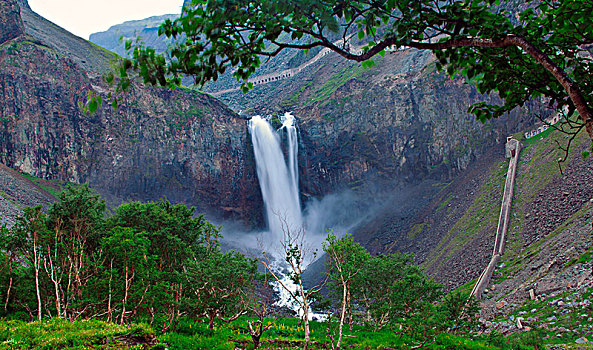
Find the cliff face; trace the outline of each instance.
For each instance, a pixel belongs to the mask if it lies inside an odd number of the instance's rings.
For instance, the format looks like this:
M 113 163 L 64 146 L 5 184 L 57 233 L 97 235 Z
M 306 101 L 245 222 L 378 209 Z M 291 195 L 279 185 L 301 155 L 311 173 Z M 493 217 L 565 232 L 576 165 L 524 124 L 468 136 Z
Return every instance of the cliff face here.
M 81 183 L 88 182 L 113 202 L 130 199 L 155 200 L 164 196 L 176 202 L 184 202 L 217 215 L 258 221 L 261 203 L 252 161 L 248 155 L 250 150 L 245 122 L 222 104 L 206 95 L 183 89 L 172 91 L 135 86 L 119 102 L 119 107 L 114 111 L 107 102 L 94 115 L 85 115 L 81 107 L 87 100 L 89 91 L 105 96 L 108 89 L 94 71 L 87 70 L 80 61 L 72 60 L 68 54 L 53 48 L 67 41 L 75 49 L 76 38 L 66 37 L 62 42 L 58 36 L 47 43 L 31 34 L 0 47 L 0 161 L 8 166 L 41 178 L 50 178 Z M 35 18 L 37 28 L 44 29 L 40 18 Z M 102 53 L 90 51 L 90 55 Z
M 246 95 L 237 90 L 215 95 L 232 108 L 247 115 L 293 111 L 298 118 L 301 136 L 300 178 L 303 192 L 318 196 L 346 187 L 358 188 L 362 185 L 379 183 L 394 186 L 430 180 L 446 181 L 465 169 L 488 149 L 503 142 L 508 134 L 520 131 L 533 123 L 533 114 L 546 115 L 535 103 L 508 116 L 482 124 L 466 111 L 470 104 L 480 101 L 494 101 L 496 96 L 481 96 L 461 78 L 453 79 L 435 71 L 432 54 L 415 50 L 405 50 L 386 54 L 385 58 L 376 57 L 376 67 L 369 70 L 361 68 L 359 64 L 347 61 L 335 54 L 330 53 L 290 78 L 258 85 Z M 308 55 L 300 51 L 286 50 L 263 65 L 255 75 L 268 74 L 301 66 L 320 52 L 314 49 Z M 204 88 L 212 93 L 238 87 L 236 80 L 227 73 Z M 96 34 L 113 41 L 117 30 L 140 31 L 151 19 L 114 26 L 109 32 Z M 159 50 L 164 47 L 161 39 L 153 38 L 153 44 Z
M 0 4 L 0 44 L 2 44 L 9 40 L 13 39 L 20 36 L 24 34 L 24 26 L 22 20 L 20 16 L 20 8 L 15 0 L 3 0 Z
M 97 76 L 108 64 L 104 51 L 84 46 L 89 59 L 85 59 L 80 48 L 89 43 L 64 33 L 29 10 L 22 10 L 28 39 L 2 49 L 2 57 L 8 69 L 3 69 L 3 93 L 10 102 L 4 114 L 2 145 L 7 151 L 3 159 L 7 163 L 40 176 L 89 182 L 114 198 L 152 199 L 166 194 L 171 200 L 180 200 L 261 224 L 261 203 L 245 121 L 235 116 L 221 104 L 200 93 L 178 90 L 174 92 L 136 87 L 115 112 L 108 107 L 89 117 L 82 115 L 79 103 L 85 103 L 89 89 L 104 95 L 106 88 Z M 358 188 L 377 185 L 381 188 L 391 188 L 429 180 L 448 181 L 492 146 L 502 143 L 508 134 L 519 131 L 533 121 L 524 111 L 483 125 L 465 111 L 471 103 L 495 98 L 480 95 L 461 79 L 452 80 L 434 70 L 432 54 L 408 50 L 389 54 L 368 71 L 331 53 L 289 79 L 256 86 L 249 94 L 233 92 L 222 95 L 221 99 L 236 110 L 263 113 L 293 111 L 298 118 L 301 137 L 301 191 L 318 197 L 345 188 Z M 294 50 L 274 59 L 263 68 L 266 72 L 301 65 L 310 58 Z M 27 124 L 18 121 L 29 117 Z
M 240 92 L 231 92 L 220 95 L 221 100 L 237 110 L 256 111 L 260 113 L 276 113 L 291 109 L 298 118 L 302 143 L 301 154 L 305 154 L 300 168 L 304 191 L 313 194 L 327 193 L 341 187 L 359 187 L 365 184 L 382 184 L 390 187 L 429 180 L 446 181 L 465 169 L 491 147 L 502 144 L 508 135 L 522 130 L 533 123 L 532 113 L 547 114 L 534 103 L 527 109 L 517 111 L 508 116 L 482 124 L 466 111 L 470 104 L 480 101 L 494 101 L 496 96 L 482 96 L 461 78 L 452 79 L 435 70 L 431 53 L 407 50 L 388 54 L 383 58 L 376 59 L 376 66 L 371 69 L 364 69 L 357 63 L 345 61 L 332 53 L 292 78 L 268 84 L 255 85 L 254 90 L 243 96 Z

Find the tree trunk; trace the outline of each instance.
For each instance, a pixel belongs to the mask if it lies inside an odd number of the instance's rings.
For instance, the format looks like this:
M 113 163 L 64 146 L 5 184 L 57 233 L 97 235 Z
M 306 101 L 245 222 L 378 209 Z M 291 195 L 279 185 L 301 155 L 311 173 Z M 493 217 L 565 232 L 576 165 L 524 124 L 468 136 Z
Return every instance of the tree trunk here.
M 304 336 L 304 350 L 307 350 L 310 339 L 310 332 L 308 314 L 308 310 L 309 306 L 307 300 L 305 291 L 301 280 L 300 285 L 301 296 L 303 299 L 303 313 L 304 331 L 305 335 Z
M 121 314 L 120 323 L 123 324 L 126 310 L 126 305 L 128 297 L 129 286 L 128 283 L 129 283 L 128 276 L 128 266 L 126 266 L 125 269 L 125 284 L 124 297 L 122 303 L 122 310 Z
M 347 304 L 347 293 L 348 293 L 346 284 L 342 278 L 343 294 L 341 309 L 340 320 L 338 331 L 338 341 L 336 345 L 336 349 L 339 349 L 341 345 L 342 336 L 343 330 L 343 325 L 345 320 Z
M 209 319 L 209 323 L 208 328 L 212 330 L 213 328 L 214 321 L 216 317 L 216 311 L 211 310 L 208 314 Z
M 263 327 L 264 318 L 263 313 L 261 317 L 260 315 L 260 319 L 256 321 L 252 325 L 251 321 L 247 321 L 249 329 L 250 336 L 252 337 L 252 341 L 254 346 L 254 350 L 258 349 L 260 342 L 261 337 L 264 331 L 264 325 Z
M 44 264 L 46 272 L 54 285 L 54 292 L 56 300 L 56 310 L 58 317 L 62 316 L 61 304 L 60 289 L 59 282 L 57 278 L 57 272 L 51 254 L 48 254 L 49 268 L 48 270 L 47 261 Z M 48 251 L 50 251 L 50 247 L 48 245 Z
M 352 312 L 351 293 L 349 288 L 348 286 L 347 302 L 348 308 L 349 326 L 349 331 L 351 332 L 353 329 L 353 321 Z
M 114 258 L 111 258 L 110 263 L 110 275 L 108 287 L 108 317 L 107 321 L 110 322 L 112 321 L 112 288 L 113 268 L 113 262 Z
M 13 279 L 12 274 L 11 261 L 9 261 L 9 274 L 10 272 L 9 285 L 7 291 L 6 299 L 4 307 L 5 311 L 7 311 L 7 307 L 9 302 L 9 299 L 11 291 Z
M 33 246 L 34 260 L 35 280 L 36 292 L 38 308 L 37 317 L 38 321 L 41 321 L 42 315 L 42 307 L 40 291 L 39 282 L 39 268 L 40 270 L 39 262 L 39 258 L 40 258 L 37 253 L 36 239 L 36 235 L 34 232 L 33 242 Z

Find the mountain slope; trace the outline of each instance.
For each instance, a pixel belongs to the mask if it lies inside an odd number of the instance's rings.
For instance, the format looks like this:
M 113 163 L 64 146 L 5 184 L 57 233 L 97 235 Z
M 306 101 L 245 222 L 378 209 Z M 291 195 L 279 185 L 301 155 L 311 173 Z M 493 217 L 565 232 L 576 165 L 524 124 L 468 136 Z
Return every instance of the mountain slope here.
M 482 154 L 505 139 L 507 135 L 523 129 L 533 124 L 533 114 L 546 115 L 550 113 L 535 103 L 497 120 L 482 124 L 466 111 L 470 104 L 480 101 L 495 101 L 497 96 L 481 96 L 461 78 L 451 80 L 444 74 L 436 72 L 432 53 L 413 50 L 389 52 L 385 58 L 376 58 L 376 67 L 364 70 L 358 63 L 347 61 L 333 52 L 314 59 L 320 50 L 312 50 L 308 53 L 296 50 L 284 50 L 277 56 L 265 61 L 252 80 L 265 74 L 272 74 L 299 67 L 299 70 L 278 79 L 255 85 L 254 89 L 245 94 L 238 90 L 231 90 L 239 85 L 229 72 L 205 87 L 204 91 L 211 93 L 233 109 L 243 114 L 280 114 L 291 110 L 298 118 L 301 140 L 300 178 L 303 195 L 320 196 L 346 188 L 383 187 L 401 186 L 424 181 L 445 181 L 466 168 Z M 125 23 L 99 35 L 106 35 L 106 41 L 115 40 L 117 32 L 138 32 L 145 26 L 153 28 L 155 18 L 142 21 Z M 153 43 L 160 51 L 165 45 L 154 38 Z
M 4 224 L 11 226 L 15 221 L 18 216 L 22 215 L 24 208 L 40 205 L 46 206 L 55 200 L 55 197 L 34 182 L 15 171 L 0 163 L 0 214 L 0 226 Z
M 117 57 L 112 53 L 102 49 L 83 39 L 74 35 L 62 28 L 47 20 L 31 10 L 26 0 L 16 0 L 21 9 L 21 16 L 25 26 L 25 31 L 32 41 L 40 45 L 46 46 L 50 48 L 71 60 L 79 67 L 84 70 L 95 75 L 102 74 L 109 69 L 110 63 Z
M 146 45 L 154 48 L 160 52 L 165 51 L 172 41 L 158 36 L 158 26 L 167 19 L 175 19 L 179 15 L 163 15 L 161 16 L 155 16 L 141 20 L 128 21 L 118 25 L 113 26 L 106 31 L 91 34 L 89 40 L 94 43 L 106 49 L 116 53 L 122 56 L 126 56 L 125 47 L 125 43 L 128 39 L 134 41 L 139 39 Z
M 562 154 L 557 145 L 566 142 L 565 134 L 550 130 L 543 135 L 523 142 L 524 148 L 520 154 L 505 252 L 501 259 L 502 268 L 495 273 L 491 285 L 495 285 L 485 303 L 491 307 L 504 296 L 510 303 L 518 303 L 526 300 L 530 288 L 544 292 L 550 284 L 571 284 L 570 279 L 565 280 L 548 274 L 557 275 L 571 267 L 570 261 L 580 259 L 590 248 L 591 222 L 593 215 L 593 163 L 590 157 L 584 159 L 580 153 L 590 150 L 590 142 L 584 132 L 572 146 L 570 156 L 566 162 L 561 164 L 563 172 L 559 170 L 557 160 Z M 389 249 L 417 252 L 417 259 L 438 282 L 445 283 L 448 288 L 455 288 L 477 278 L 489 262 L 493 247 L 508 161 L 499 153 L 479 162 L 444 188 L 427 207 L 411 219 L 410 229 L 392 237 L 393 242 Z M 413 244 L 405 244 L 412 237 Z
M 217 216 L 241 218 L 246 221 L 261 221 L 261 202 L 252 159 L 247 156 L 249 147 L 245 122 L 222 104 L 209 96 L 185 89 L 169 90 L 150 88 L 134 84 L 128 93 L 122 96 L 116 111 L 107 103 L 93 115 L 85 115 L 82 108 L 90 91 L 107 99 L 108 88 L 98 76 L 112 54 L 68 33 L 39 17 L 26 8 L 23 12 L 26 35 L 19 35 L 0 44 L 0 161 L 10 167 L 38 177 L 79 183 L 88 182 L 109 200 L 116 203 L 125 200 L 156 200 L 164 196 L 175 202 L 184 202 Z M 52 37 L 44 41 L 44 34 Z M 90 60 L 85 57 L 100 58 Z

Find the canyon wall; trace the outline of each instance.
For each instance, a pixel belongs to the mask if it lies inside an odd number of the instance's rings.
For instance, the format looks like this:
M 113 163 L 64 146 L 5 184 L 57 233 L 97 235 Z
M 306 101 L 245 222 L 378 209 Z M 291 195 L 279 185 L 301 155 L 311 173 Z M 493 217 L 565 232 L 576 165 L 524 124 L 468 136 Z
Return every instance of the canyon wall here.
M 210 212 L 215 217 L 231 217 L 248 222 L 261 222 L 261 201 L 245 121 L 221 103 L 205 94 L 185 89 L 167 90 L 133 84 L 129 92 L 120 97 L 118 106 L 115 110 L 106 99 L 109 88 L 99 76 L 101 63 L 106 71 L 109 67 L 99 59 L 94 62 L 95 71 L 85 67 L 81 57 L 72 58 L 77 49 L 77 37 L 55 37 L 49 42 L 43 40 L 49 29 L 56 33 L 55 24 L 45 23 L 33 13 L 25 13 L 26 32 L 0 45 L 0 162 L 10 167 L 34 176 L 78 183 L 88 182 L 113 203 L 128 200 L 157 200 L 164 196 L 173 201 L 196 205 L 200 211 Z M 88 99 L 89 91 L 103 97 L 106 102 L 93 114 L 84 114 L 83 107 Z M 102 49 L 94 48 L 89 57 L 103 55 Z M 66 53 L 58 49 L 59 45 L 71 47 Z M 28 22 L 36 25 L 30 31 L 27 27 Z M 4 11 L 2 21 L 7 20 Z

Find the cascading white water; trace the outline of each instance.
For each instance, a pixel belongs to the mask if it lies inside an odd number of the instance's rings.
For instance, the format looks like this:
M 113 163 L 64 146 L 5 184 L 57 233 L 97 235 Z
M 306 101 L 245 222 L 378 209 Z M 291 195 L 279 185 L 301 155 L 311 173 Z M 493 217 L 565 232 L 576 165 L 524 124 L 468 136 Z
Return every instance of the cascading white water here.
M 284 239 L 287 230 L 293 232 L 304 229 L 298 187 L 298 143 L 297 132 L 294 122 L 294 118 L 289 112 L 280 118 L 283 124 L 280 130 L 286 130 L 288 147 L 288 160 L 284 157 L 278 132 L 270 125 L 266 119 L 260 116 L 252 117 L 249 126 L 253 144 L 258 177 L 264 202 L 269 232 L 273 237 L 266 242 L 272 246 Z M 275 306 L 282 307 L 287 307 L 302 314 L 297 305 L 287 291 L 277 283 L 274 288 L 280 297 Z M 272 267 L 281 278 L 281 283 L 295 294 L 298 287 L 288 276 L 283 274 L 283 256 L 278 256 Z
M 299 230 L 303 228 L 303 222 L 298 187 L 298 144 L 296 127 L 294 125 L 294 118 L 290 113 L 286 113 L 281 119 L 283 123 L 282 128 L 286 130 L 288 142 L 288 167 L 281 146 L 280 137 L 266 119 L 260 116 L 253 116 L 249 125 L 254 151 L 258 176 L 266 212 L 266 218 L 269 230 L 277 242 L 283 238 L 283 230 Z

